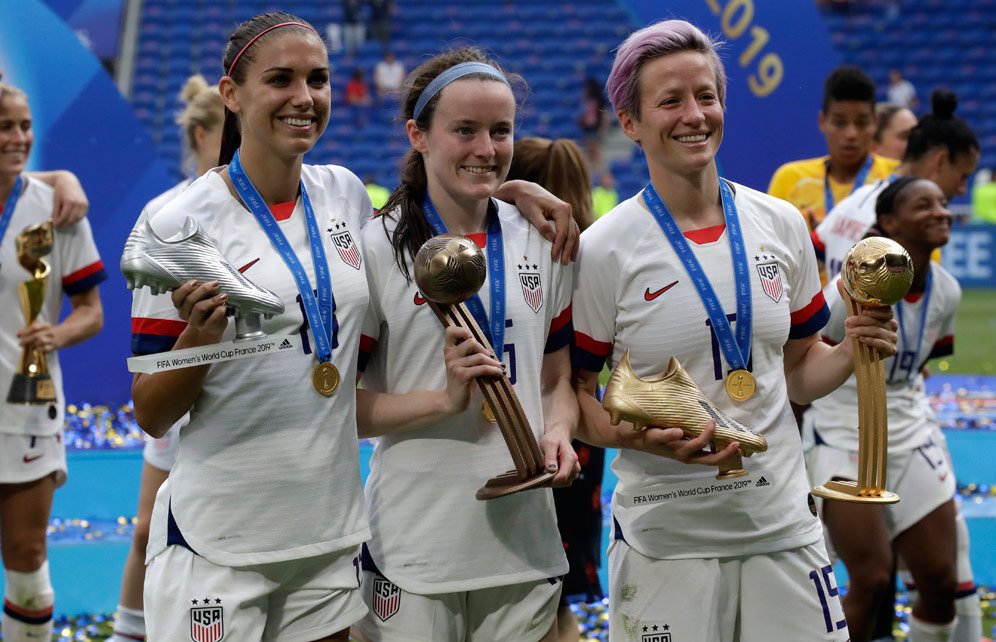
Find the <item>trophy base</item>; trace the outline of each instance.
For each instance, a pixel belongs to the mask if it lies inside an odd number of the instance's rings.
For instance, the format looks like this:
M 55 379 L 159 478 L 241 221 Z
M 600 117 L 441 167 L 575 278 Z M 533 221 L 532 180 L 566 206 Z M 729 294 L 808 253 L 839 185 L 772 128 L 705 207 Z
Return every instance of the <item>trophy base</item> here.
M 869 491 L 877 494 L 860 494 L 856 482 L 833 480 L 812 489 L 813 495 L 826 499 L 856 503 L 879 504 L 892 504 L 900 501 L 900 497 L 894 493 L 887 491 Z
M 541 472 L 523 480 L 517 471 L 513 470 L 488 480 L 485 485 L 476 492 L 476 499 L 481 500 L 493 499 L 542 486 L 554 478 L 555 472 Z
M 7 398 L 7 403 L 25 405 L 46 405 L 54 403 L 57 399 L 55 387 L 50 375 L 46 374 L 31 376 L 21 373 L 15 373 Z
M 719 471 L 715 478 L 718 480 L 727 480 L 746 476 L 750 473 L 743 467 L 742 456 L 737 456 L 727 462 L 719 465 Z M 713 442 L 712 451 L 717 452 L 726 447 L 729 443 L 717 443 Z

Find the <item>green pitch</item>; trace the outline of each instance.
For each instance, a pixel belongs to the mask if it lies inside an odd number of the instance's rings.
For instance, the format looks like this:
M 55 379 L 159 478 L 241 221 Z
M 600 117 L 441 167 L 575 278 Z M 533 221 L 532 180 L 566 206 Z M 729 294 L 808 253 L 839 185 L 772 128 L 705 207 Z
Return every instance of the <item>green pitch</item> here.
M 996 375 L 996 290 L 969 290 L 965 289 L 956 322 L 954 354 L 950 357 L 931 362 L 930 369 L 936 373 Z

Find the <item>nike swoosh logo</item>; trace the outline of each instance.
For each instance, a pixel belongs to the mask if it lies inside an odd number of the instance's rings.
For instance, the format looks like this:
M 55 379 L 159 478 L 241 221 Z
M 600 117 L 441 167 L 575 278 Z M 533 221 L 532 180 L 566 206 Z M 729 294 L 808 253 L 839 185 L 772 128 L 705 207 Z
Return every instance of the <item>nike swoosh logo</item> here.
M 644 296 L 645 300 L 649 302 L 654 300 L 667 291 L 677 285 L 678 281 L 677 280 L 652 293 L 647 287 Z
M 32 457 L 27 456 L 29 455 L 24 455 L 22 459 L 23 463 L 30 463 L 43 457 L 43 453 Z
M 254 260 L 239 268 L 238 269 L 238 273 L 243 273 L 248 269 L 257 263 L 260 259 L 258 258 Z
M 416 292 L 414 296 L 414 303 L 416 306 L 420 306 L 425 304 L 426 302 L 427 304 L 427 299 L 421 297 L 420 293 Z

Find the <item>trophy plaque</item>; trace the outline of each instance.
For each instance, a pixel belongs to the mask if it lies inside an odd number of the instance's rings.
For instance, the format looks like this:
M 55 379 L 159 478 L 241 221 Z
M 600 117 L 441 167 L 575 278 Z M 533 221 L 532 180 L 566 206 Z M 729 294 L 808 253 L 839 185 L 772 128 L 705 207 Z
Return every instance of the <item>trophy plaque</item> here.
M 16 238 L 16 251 L 19 263 L 32 277 L 18 284 L 18 294 L 25 321 L 25 326 L 30 326 L 39 315 L 44 302 L 51 267 L 43 257 L 51 253 L 54 246 L 54 236 L 51 220 L 25 228 Z M 14 375 L 7 398 L 8 403 L 26 405 L 45 405 L 54 403 L 58 397 L 48 367 L 46 355 L 31 345 L 22 350 L 18 369 Z
M 713 451 L 720 451 L 733 441 L 740 443 L 741 454 L 721 464 L 716 479 L 729 479 L 748 475 L 742 464 L 742 456 L 749 457 L 756 452 L 765 452 L 769 446 L 763 436 L 733 419 L 712 403 L 674 357 L 670 359 L 667 370 L 663 373 L 647 379 L 639 377 L 631 367 L 628 349 L 613 371 L 606 387 L 602 403 L 614 426 L 624 420 L 631 422 L 635 430 L 642 430 L 649 426 L 680 428 L 687 437 L 694 438 L 702 433 L 710 419 L 716 420 L 715 437 L 711 443 Z
M 858 392 L 858 426 L 859 440 L 857 481 L 832 480 L 814 488 L 813 494 L 823 498 L 850 502 L 889 504 L 899 502 L 899 496 L 886 490 L 888 424 L 887 418 L 885 375 L 881 354 L 852 337 L 853 355 Z M 849 316 L 857 315 L 860 306 L 890 306 L 901 300 L 909 289 L 913 278 L 912 261 L 904 248 L 892 240 L 882 237 L 871 237 L 858 242 L 845 257 L 841 272 L 841 278 L 846 294 L 845 301 Z
M 463 236 L 452 234 L 443 234 L 430 239 L 420 247 L 414 262 L 415 281 L 422 295 L 445 328 L 451 326 L 467 328 L 480 344 L 493 351 L 487 337 L 464 302 L 480 289 L 484 282 L 487 271 L 483 253 L 477 245 Z M 540 449 L 524 412 L 507 377 L 479 377 L 475 379 L 485 398 L 484 415 L 487 420 L 495 419 L 514 462 L 515 469 L 490 479 L 475 493 L 478 500 L 492 499 L 541 486 L 549 482 L 556 474 L 546 470 Z

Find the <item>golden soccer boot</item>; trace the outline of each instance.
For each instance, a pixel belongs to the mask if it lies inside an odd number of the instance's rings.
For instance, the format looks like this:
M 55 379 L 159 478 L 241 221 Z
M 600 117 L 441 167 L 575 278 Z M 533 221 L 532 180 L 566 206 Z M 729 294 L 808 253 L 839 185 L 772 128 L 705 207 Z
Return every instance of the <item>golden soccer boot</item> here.
M 665 372 L 649 379 L 641 379 L 632 369 L 628 350 L 613 371 L 604 393 L 602 405 L 608 411 L 611 423 L 616 426 L 623 420 L 631 422 L 636 430 L 642 430 L 649 426 L 681 428 L 687 436 L 694 438 L 702 433 L 710 419 L 715 419 L 716 427 L 713 449 L 718 451 L 733 441 L 739 442 L 742 455 L 748 457 L 755 453 L 767 451 L 767 443 L 763 436 L 733 419 L 710 402 L 676 359 L 672 357 Z M 720 466 L 720 477 L 733 477 L 747 474 L 736 457 L 730 464 Z

